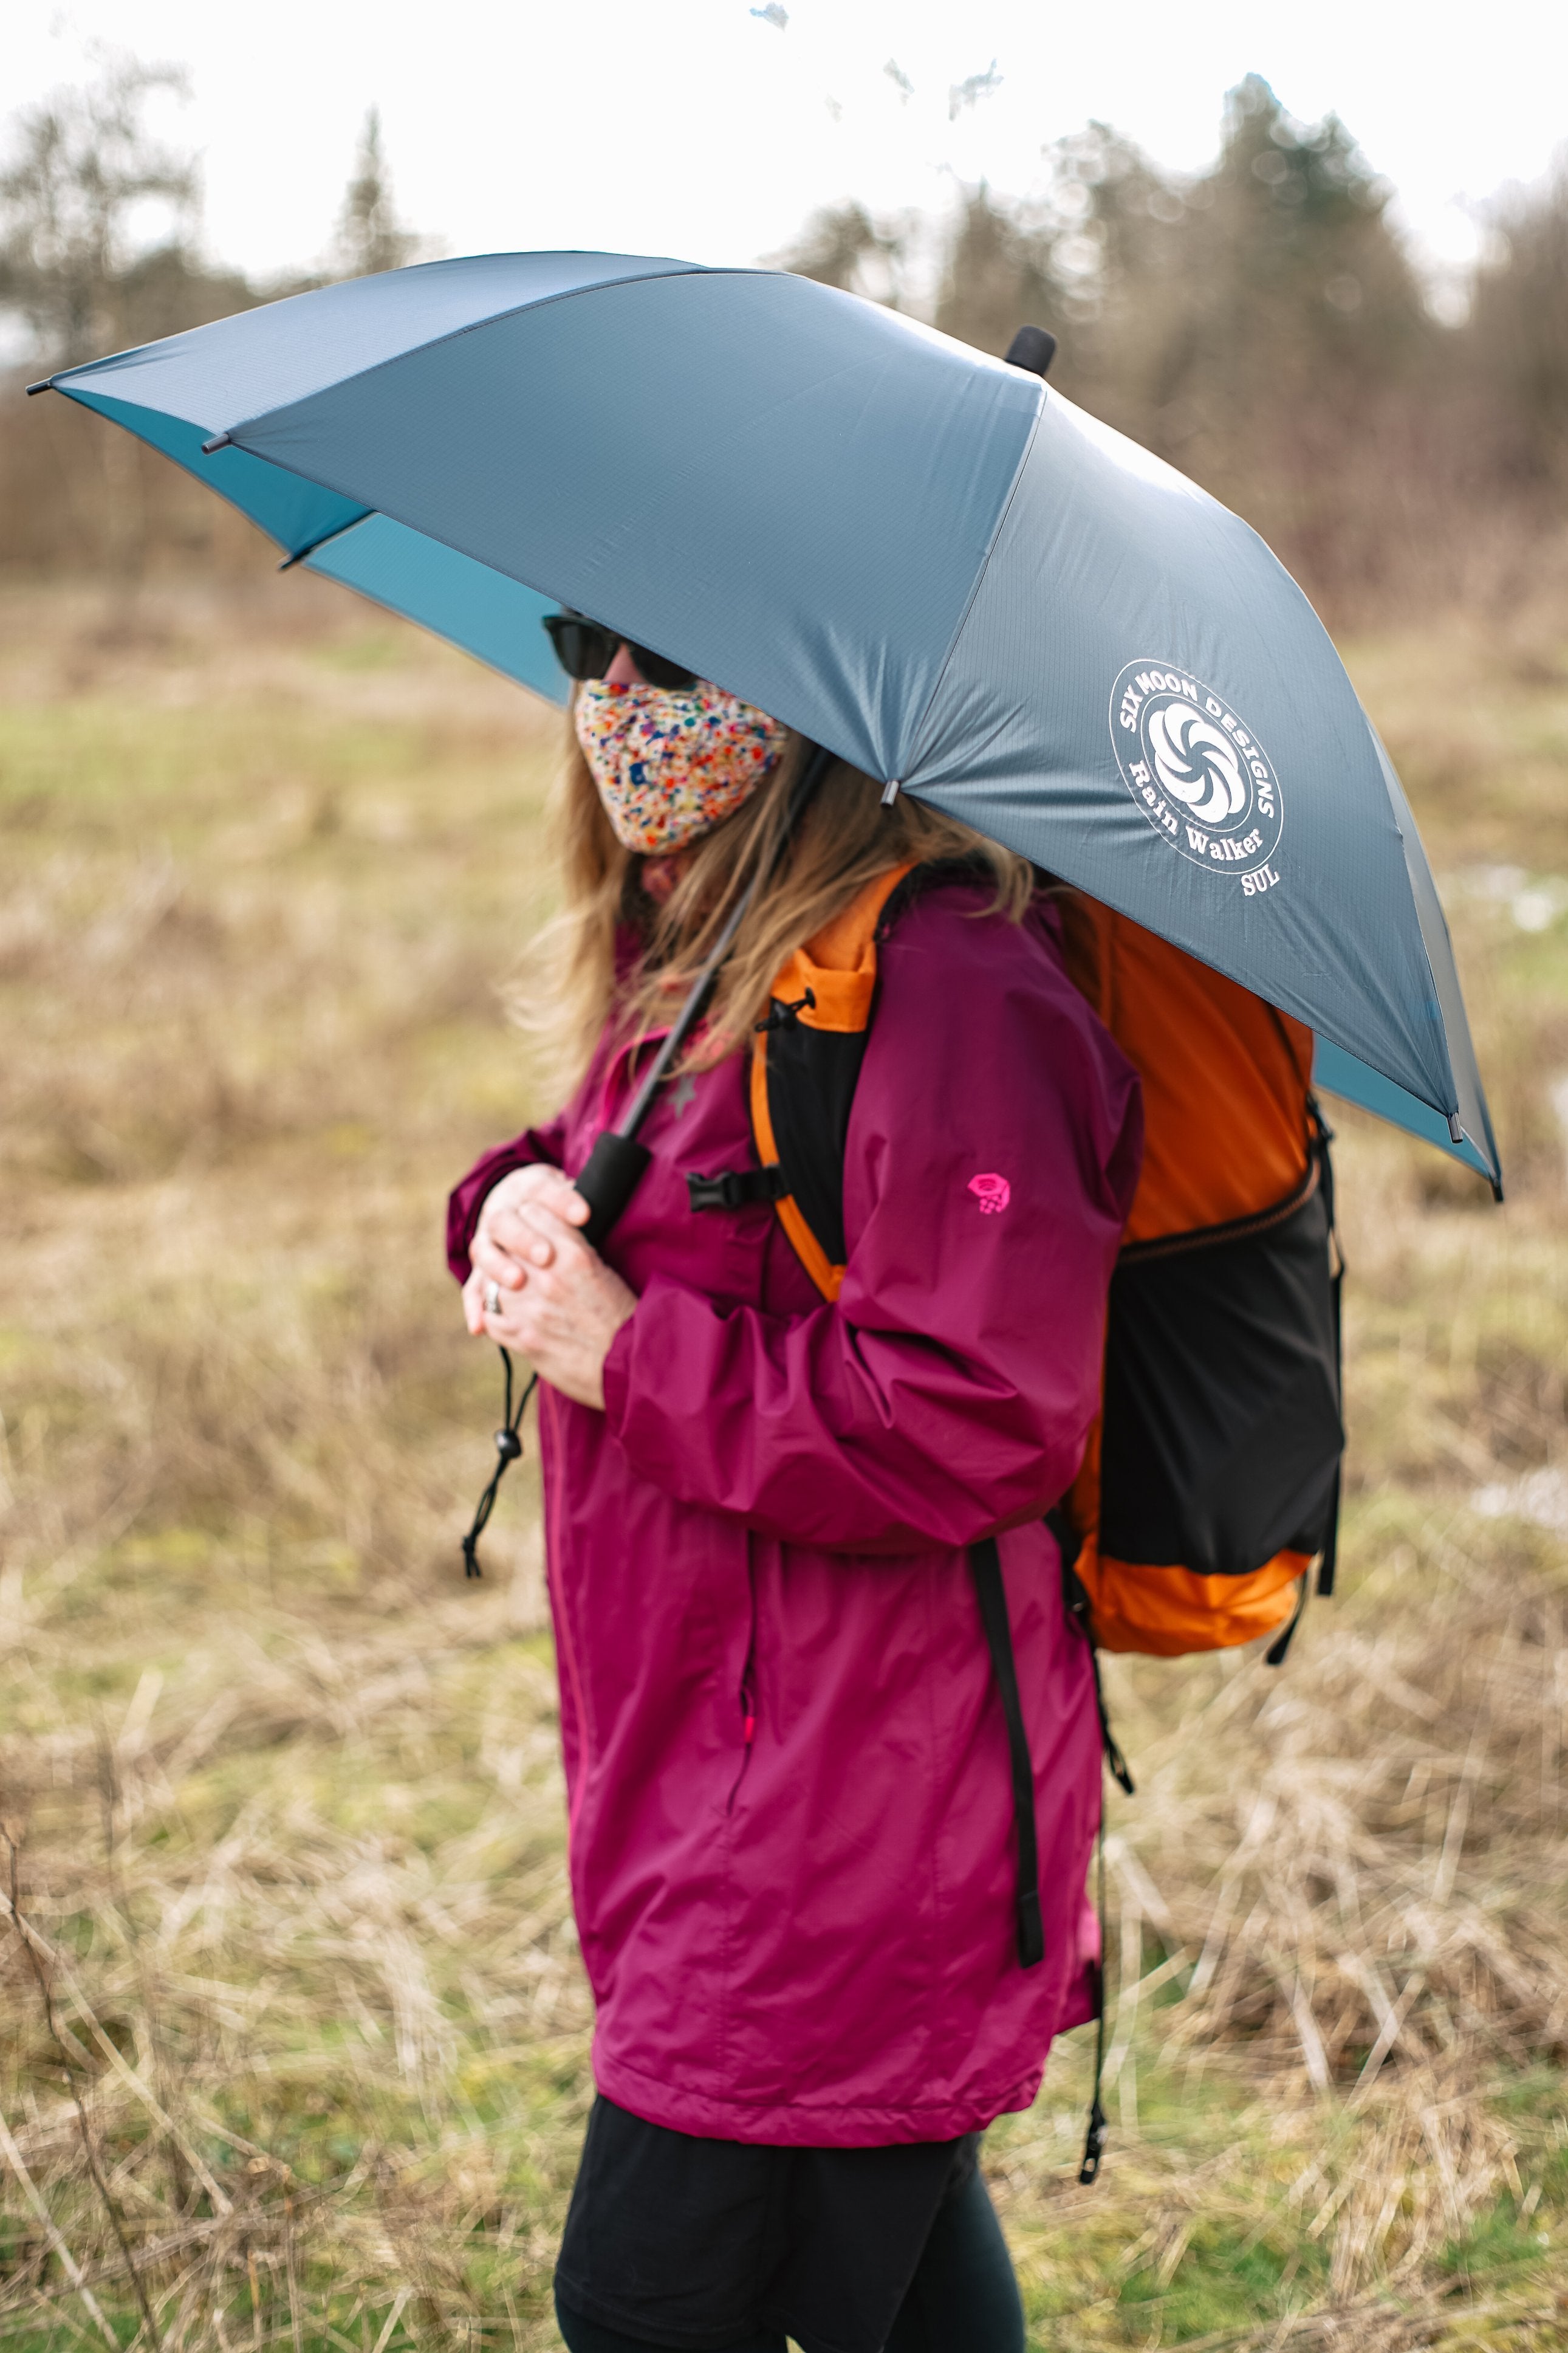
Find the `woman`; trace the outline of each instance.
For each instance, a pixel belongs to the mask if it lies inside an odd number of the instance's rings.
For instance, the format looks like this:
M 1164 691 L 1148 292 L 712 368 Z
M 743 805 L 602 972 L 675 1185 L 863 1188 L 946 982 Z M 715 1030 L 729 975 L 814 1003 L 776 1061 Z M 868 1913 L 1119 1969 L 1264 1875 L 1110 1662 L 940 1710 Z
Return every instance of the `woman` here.
M 1096 1405 L 1107 1286 L 1140 1155 L 1137 1079 L 1062 972 L 1052 918 L 1025 862 L 842 766 L 829 773 L 790 839 L 781 838 L 803 747 L 766 716 L 608 636 L 557 625 L 580 685 L 565 808 L 570 976 L 584 1021 L 587 1071 L 562 1114 L 487 1155 L 452 1196 L 448 1248 L 471 1332 L 521 1352 L 539 1371 L 547 1558 L 560 1674 L 574 1905 L 596 2008 L 595 2100 L 556 2276 L 559 2326 L 572 2353 L 651 2346 L 781 2353 L 786 2333 L 809 2353 L 1016 2353 L 1024 2341 L 1016 2287 L 974 2158 L 985 2125 L 1033 2101 L 1053 2034 L 1091 2015 L 1096 1931 L 1082 1894 L 1100 1799 L 1099 1738 L 1089 1653 L 1063 1610 L 1056 1546 L 1041 1517 L 1070 1483 Z M 796 976 L 877 958 L 876 1006 L 847 1119 L 842 1276 L 815 1282 L 770 1202 L 694 1210 L 688 1173 L 756 1167 L 748 1074 L 773 978 L 797 953 Z M 745 878 L 763 874 L 696 1047 L 641 1134 L 654 1158 L 600 1257 L 580 1236 L 587 1208 L 569 1180 L 628 1101 L 642 1041 L 668 1026 Z M 1045 1959 L 1022 1968 L 1014 1928 L 1017 1865 L 1007 1737 L 964 1550 L 997 1532 L 1038 1818 Z M 855 910 L 884 900 L 874 948 L 856 927 Z

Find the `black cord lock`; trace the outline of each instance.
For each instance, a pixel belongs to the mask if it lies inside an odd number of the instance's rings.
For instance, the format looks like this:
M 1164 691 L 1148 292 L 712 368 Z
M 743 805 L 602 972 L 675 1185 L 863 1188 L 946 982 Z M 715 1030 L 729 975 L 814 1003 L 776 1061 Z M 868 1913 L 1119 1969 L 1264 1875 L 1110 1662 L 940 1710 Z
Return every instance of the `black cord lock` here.
M 816 1009 L 817 1000 L 813 990 L 808 986 L 800 999 L 790 1002 L 775 999 L 771 1001 L 766 1016 L 752 1026 L 757 1033 L 764 1034 L 796 1024 L 803 1011 Z
M 513 1366 L 508 1350 L 500 1348 L 505 1372 L 505 1424 L 493 1434 L 499 1461 L 479 1500 L 469 1529 L 460 1541 L 467 1579 L 480 1579 L 483 1572 L 478 1557 L 478 1544 L 492 1513 L 502 1479 L 510 1464 L 521 1457 L 523 1451 L 520 1427 L 526 1406 L 537 1384 L 537 1375 L 531 1376 L 514 1407 Z

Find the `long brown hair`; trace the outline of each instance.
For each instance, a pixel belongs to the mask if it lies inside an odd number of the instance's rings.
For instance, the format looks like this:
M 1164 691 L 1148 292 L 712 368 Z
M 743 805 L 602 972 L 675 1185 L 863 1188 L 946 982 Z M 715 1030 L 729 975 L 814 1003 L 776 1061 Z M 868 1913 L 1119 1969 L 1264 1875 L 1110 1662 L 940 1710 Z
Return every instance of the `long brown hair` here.
M 611 1015 L 629 1036 L 665 1025 L 710 952 L 739 891 L 760 865 L 770 879 L 752 902 L 721 971 L 708 1021 L 692 1058 L 708 1063 L 734 1050 L 765 1010 L 771 983 L 787 958 L 842 911 L 868 881 L 895 864 L 961 860 L 973 862 L 994 884 L 991 908 L 1020 921 L 1035 888 L 1031 865 L 952 818 L 901 794 L 886 807 L 875 781 L 842 762 L 825 775 L 791 840 L 784 839 L 790 797 L 807 747 L 794 733 L 764 786 L 688 852 L 673 891 L 658 904 L 641 887 L 642 859 L 618 842 L 570 722 L 554 814 L 566 904 L 542 941 L 547 970 L 530 972 L 511 993 L 513 1014 L 530 1029 L 555 1039 L 573 1071 L 582 1069 Z M 616 945 L 628 933 L 637 944 L 630 965 Z

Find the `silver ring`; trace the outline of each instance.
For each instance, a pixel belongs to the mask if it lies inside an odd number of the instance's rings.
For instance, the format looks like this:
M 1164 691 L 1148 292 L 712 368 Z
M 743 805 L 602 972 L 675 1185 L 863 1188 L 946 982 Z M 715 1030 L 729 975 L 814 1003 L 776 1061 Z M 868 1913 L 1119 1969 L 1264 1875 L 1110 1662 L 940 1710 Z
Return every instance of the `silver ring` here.
M 486 1313 L 492 1315 L 500 1314 L 502 1305 L 501 1293 L 498 1283 L 492 1280 L 487 1284 L 484 1294 L 484 1305 Z

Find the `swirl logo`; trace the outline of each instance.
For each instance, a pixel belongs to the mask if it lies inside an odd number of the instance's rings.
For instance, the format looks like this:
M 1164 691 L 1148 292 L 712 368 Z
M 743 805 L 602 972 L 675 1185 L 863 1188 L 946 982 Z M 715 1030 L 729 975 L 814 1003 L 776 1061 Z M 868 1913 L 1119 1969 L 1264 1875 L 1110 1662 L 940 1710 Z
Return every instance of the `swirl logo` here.
M 1284 813 L 1278 776 L 1253 733 L 1225 699 L 1193 674 L 1152 660 L 1127 663 L 1113 684 L 1110 708 L 1111 741 L 1124 785 L 1152 828 L 1190 861 L 1238 879 L 1250 898 L 1279 884 L 1275 864 Z
M 1240 814 L 1247 805 L 1247 795 L 1236 749 L 1215 725 L 1205 720 L 1192 704 L 1178 701 L 1158 709 L 1149 720 L 1148 738 L 1156 775 L 1167 793 L 1186 806 L 1199 821 L 1216 826 Z

